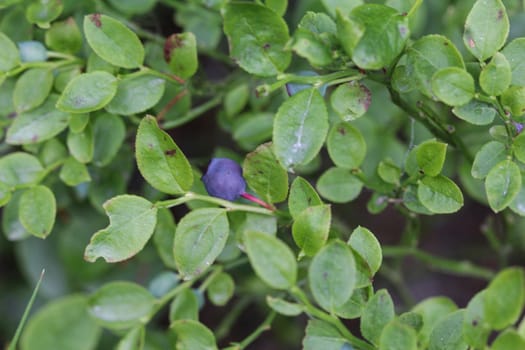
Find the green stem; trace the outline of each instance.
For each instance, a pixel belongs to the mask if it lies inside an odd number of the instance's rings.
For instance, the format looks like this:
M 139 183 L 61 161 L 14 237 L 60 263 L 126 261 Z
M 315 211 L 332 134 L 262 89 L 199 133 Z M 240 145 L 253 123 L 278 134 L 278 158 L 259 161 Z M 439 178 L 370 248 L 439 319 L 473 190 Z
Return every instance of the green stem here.
M 415 300 L 407 286 L 401 271 L 400 270 L 391 268 L 384 264 L 380 268 L 379 273 L 389 281 L 394 286 L 396 290 L 406 307 L 406 309 L 410 309 L 415 303 Z
M 234 305 L 231 310 L 229 310 L 225 317 L 221 321 L 219 325 L 215 328 L 214 332 L 216 339 L 220 341 L 226 337 L 229 333 L 233 325 L 239 317 L 241 313 L 245 310 L 252 301 L 252 296 L 242 296 Z
M 423 2 L 423 0 L 416 0 L 408 12 L 407 15 L 408 18 L 412 18 L 415 13 L 419 8 L 420 6 Z
M 223 95 L 221 94 L 216 96 L 212 99 L 208 101 L 201 105 L 194 108 L 189 111 L 183 116 L 174 120 L 167 121 L 161 125 L 163 129 L 169 129 L 174 128 L 189 122 L 197 118 L 211 109 L 221 104 L 222 103 Z
M 15 350 L 24 325 L 29 315 L 29 313 L 35 300 L 46 270 L 42 270 L 40 277 L 34 289 L 30 299 L 25 309 L 19 324 L 15 332 L 15 334 L 7 350 Z
M 155 202 L 155 206 L 158 208 L 169 208 L 180 205 L 193 200 L 203 201 L 221 206 L 231 211 L 242 211 L 256 213 L 266 215 L 274 215 L 274 213 L 268 209 L 247 205 L 242 204 L 238 204 L 222 199 L 205 195 L 202 195 L 191 192 L 187 192 L 186 194 L 178 198 Z
M 233 350 L 241 350 L 246 348 L 254 341 L 264 332 L 271 328 L 271 324 L 276 315 L 275 311 L 271 311 L 262 323 L 248 336 L 241 342 L 236 344 L 232 347 L 228 347 L 228 349 Z
M 303 304 L 307 313 L 334 326 L 340 333 L 343 336 L 347 339 L 352 346 L 356 347 L 361 350 L 375 350 L 375 347 L 364 341 L 358 338 L 350 332 L 347 328 L 340 320 L 340 319 L 323 311 L 312 305 L 307 297 L 303 291 L 299 287 L 295 286 L 290 289 L 290 293 L 299 301 Z
M 194 280 L 190 280 L 192 281 L 187 281 L 181 284 L 180 284 L 169 292 L 164 295 L 156 304 L 150 315 L 150 319 L 154 315 L 171 300 L 178 294 L 183 290 L 189 288 L 194 282 Z
M 476 266 L 468 261 L 456 261 L 435 256 L 412 247 L 394 246 L 383 246 L 382 249 L 384 257 L 388 257 L 411 256 L 429 265 L 430 268 L 440 271 L 460 276 L 472 277 L 487 280 L 491 280 L 494 276 L 494 272 L 488 269 Z
M 223 270 L 222 266 L 218 265 L 213 268 L 212 273 L 207 276 L 205 280 L 201 283 L 198 289 L 201 293 L 203 293 L 216 276 L 220 274 Z

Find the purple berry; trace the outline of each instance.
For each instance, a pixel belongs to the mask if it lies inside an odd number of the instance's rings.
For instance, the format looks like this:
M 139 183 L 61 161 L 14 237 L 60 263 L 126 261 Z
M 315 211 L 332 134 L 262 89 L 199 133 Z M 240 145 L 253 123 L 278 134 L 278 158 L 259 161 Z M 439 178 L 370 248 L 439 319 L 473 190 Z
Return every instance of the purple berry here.
M 246 183 L 242 175 L 242 168 L 234 161 L 227 158 L 213 158 L 209 165 L 206 173 L 202 178 L 202 180 L 208 193 L 212 196 L 228 200 L 234 200 L 240 197 L 245 191 L 246 187 Z

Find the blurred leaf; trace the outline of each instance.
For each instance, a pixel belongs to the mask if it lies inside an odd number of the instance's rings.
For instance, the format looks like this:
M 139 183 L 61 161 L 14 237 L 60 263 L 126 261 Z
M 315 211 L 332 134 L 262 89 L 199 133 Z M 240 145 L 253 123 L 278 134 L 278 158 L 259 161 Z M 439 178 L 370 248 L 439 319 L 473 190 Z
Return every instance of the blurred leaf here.
M 104 229 L 98 231 L 93 235 L 89 244 L 85 250 L 84 257 L 88 262 L 93 262 L 100 257 L 104 258 L 108 262 L 119 262 L 130 258 L 142 250 L 152 235 L 156 224 L 157 209 L 152 203 L 141 197 L 130 195 L 121 195 L 108 200 L 104 205 L 104 209 L 109 217 L 110 222 L 109 226 Z
M 461 191 L 457 185 L 450 179 L 442 175 L 439 175 L 434 177 L 425 176 L 418 185 L 417 194 L 418 198 L 427 209 L 434 213 L 452 213 L 458 211 L 463 205 L 464 199 Z
M 322 202 L 319 196 L 311 184 L 303 178 L 298 176 L 294 180 L 291 185 L 288 200 L 288 205 L 290 213 L 294 219 L 302 212 L 307 208 L 311 206 L 321 205 Z
M 262 76 L 272 76 L 284 71 L 288 66 L 291 60 L 291 53 L 284 51 L 284 47 L 289 39 L 288 29 L 284 20 L 276 13 L 270 9 L 261 5 L 249 3 L 230 3 L 225 6 L 223 11 L 224 25 L 224 31 L 229 41 L 231 57 L 237 61 L 241 68 L 252 74 Z
M 140 40 L 136 34 L 120 22 L 108 16 L 95 13 L 84 17 L 83 25 L 85 37 L 89 45 L 98 56 L 115 66 L 125 68 L 137 68 L 141 66 L 143 62 L 145 54 L 144 49 Z
M 70 54 L 74 54 L 81 50 L 83 38 L 79 28 L 75 20 L 71 17 L 63 21 L 54 22 L 45 34 L 45 42 L 47 46 L 53 50 Z
M 340 168 L 351 169 L 358 168 L 362 163 L 366 155 L 366 143 L 364 138 L 358 129 L 347 123 L 342 122 L 333 126 L 328 135 L 326 142 L 329 155 L 334 164 Z
M 361 320 L 360 329 L 363 336 L 373 344 L 378 345 L 383 328 L 395 317 L 393 302 L 387 290 L 381 289 L 376 292 L 366 305 L 361 316 Z
M 90 350 L 98 349 L 98 342 L 101 334 L 101 330 L 87 312 L 87 302 L 86 297 L 79 295 L 70 295 L 59 299 L 55 300 L 47 304 L 31 317 L 23 334 L 21 340 L 21 349 L 26 350 L 38 349 L 45 350 L 67 349 Z
M 516 117 L 523 115 L 525 110 L 525 87 L 517 86 L 512 86 L 505 90 L 501 96 L 501 104 L 508 110 Z
M 222 30 L 221 26 L 222 22 L 221 16 L 216 12 L 210 9 L 205 8 L 193 3 L 186 3 L 185 5 L 176 11 L 176 22 L 182 26 L 186 32 L 191 32 L 195 35 L 198 47 L 207 50 L 214 50 L 219 43 L 222 36 Z
M 20 198 L 23 192 L 22 189 L 11 194 L 9 190 L 7 197 L 9 201 L 3 209 L 2 212 L 2 230 L 6 239 L 10 241 L 14 241 L 23 240 L 27 238 L 31 235 L 24 227 L 21 222 L 19 216 L 19 204 Z
M 178 320 L 193 320 L 198 321 L 199 303 L 196 295 L 191 288 L 183 288 L 177 295 L 170 304 L 169 317 L 170 323 Z
M 326 10 L 331 16 L 335 16 L 336 12 L 337 8 L 338 9 L 345 15 L 349 13 L 353 8 L 363 4 L 363 0 L 322 0 L 322 2 Z
M 321 196 L 335 203 L 346 203 L 356 198 L 360 193 L 363 186 L 362 182 L 352 174 L 350 170 L 336 167 L 332 167 L 323 173 L 319 178 L 316 186 Z
M 450 67 L 446 68 L 443 68 L 437 71 L 432 77 L 432 83 L 431 81 L 432 90 L 437 97 L 446 104 L 452 106 L 460 106 L 469 102 L 474 96 L 475 90 L 474 81 L 471 75 L 466 70 L 455 67 Z
M 35 156 L 22 152 L 14 152 L 0 158 L 0 181 L 2 182 L 11 188 L 27 185 L 34 184 L 38 181 L 45 171 L 40 162 Z
M 496 141 L 490 141 L 482 146 L 480 150 L 476 154 L 475 158 L 472 165 L 471 173 L 474 178 L 479 179 L 484 179 L 495 165 L 506 159 L 507 155 L 507 151 L 505 146 L 503 143 Z
M 428 345 L 430 334 L 438 322 L 456 310 L 457 308 L 453 301 L 445 297 L 432 297 L 424 300 L 416 305 L 412 310 L 422 315 L 423 321 L 423 326 L 419 334 L 419 342 L 424 347 Z M 462 329 L 459 325 L 457 329 Z
M 122 281 L 108 282 L 88 297 L 88 311 L 90 315 L 96 319 L 99 324 L 111 329 L 127 329 L 148 322 L 151 314 L 153 312 L 156 302 L 155 298 L 143 287 L 134 283 Z
M 365 228 L 360 226 L 358 226 L 352 233 L 348 241 L 348 243 L 356 253 L 357 252 L 365 261 L 370 269 L 371 274 L 374 275 L 379 269 L 381 265 L 382 261 L 382 251 L 379 242 L 372 232 Z
M 490 206 L 495 212 L 499 212 L 508 206 L 518 194 L 521 189 L 522 183 L 521 173 L 519 167 L 512 160 L 503 160 L 495 165 L 489 172 L 485 181 L 485 187 L 487 194 L 488 201 Z
M 179 320 L 172 323 L 170 327 L 177 336 L 176 349 L 207 350 L 212 350 L 217 349 L 217 347 L 214 335 L 207 327 L 195 320 Z
M 326 350 L 340 350 L 345 349 L 346 340 L 335 327 L 325 321 L 314 319 L 310 319 L 307 324 L 305 336 L 303 340 L 303 350 L 317 350 L 321 349 Z
M 86 128 L 90 121 L 90 114 L 88 113 L 79 113 L 81 114 L 74 113 L 76 114 L 71 114 L 69 120 L 69 130 L 74 133 L 78 133 L 82 132 Z
M 503 54 L 497 52 L 492 58 L 490 62 L 482 70 L 480 74 L 479 81 L 481 88 L 488 94 L 492 96 L 497 96 L 502 94 L 510 85 L 512 77 L 511 68 L 509 63 Z
M 157 218 L 157 222 L 153 236 L 153 242 L 157 250 L 158 255 L 166 266 L 172 269 L 176 268 L 173 252 L 173 242 L 175 234 L 176 225 L 170 210 L 166 208 L 162 208 L 158 210 Z
M 328 238 L 331 222 L 331 209 L 330 205 L 323 205 L 310 206 L 305 209 L 295 217 L 292 227 L 292 233 L 294 241 L 301 250 L 300 255 L 313 256 L 317 254 L 320 249 L 324 246 Z
M 0 45 L 2 49 L 0 56 L 0 72 L 6 72 L 14 68 L 20 64 L 20 58 L 17 46 L 13 42 L 8 36 L 1 32 L 0 33 Z
M 222 272 L 213 278 L 207 289 L 207 294 L 208 298 L 214 305 L 218 306 L 222 306 L 226 305 L 233 296 L 235 288 L 235 283 L 231 275 L 225 272 Z
M 285 300 L 268 295 L 266 298 L 266 302 L 271 309 L 282 315 L 289 316 L 296 316 L 300 315 L 303 311 L 303 306 L 299 304 L 286 301 Z
M 163 95 L 165 84 L 165 80 L 159 78 L 151 75 L 140 75 L 136 76 L 129 76 L 125 77 L 119 81 L 116 94 L 112 100 L 104 108 L 111 113 L 125 116 L 129 115 L 142 113 L 156 105 Z
M 333 108 L 340 116 L 345 121 L 352 121 L 364 115 L 367 111 L 371 103 L 372 94 L 370 90 L 364 85 L 356 81 L 352 81 L 338 86 L 335 91 L 331 94 L 330 101 Z M 340 124 L 344 126 L 349 124 Z
M 455 107 L 451 110 L 457 117 L 470 123 L 476 125 L 488 125 L 492 123 L 497 113 L 496 109 L 488 104 L 475 100 L 471 100 L 470 102 L 464 105 Z
M 40 238 L 44 238 L 49 235 L 54 225 L 56 213 L 56 200 L 54 194 L 48 187 L 39 185 L 28 189 L 24 192 L 20 198 L 19 207 L 19 219 L 25 229 L 33 235 Z
M 297 277 L 297 263 L 294 255 L 288 246 L 276 237 L 260 232 L 251 231 L 244 234 L 244 242 L 249 260 L 258 277 L 262 279 L 267 284 L 273 288 L 278 289 L 288 289 L 295 285 Z
M 468 346 L 463 339 L 462 328 L 465 310 L 459 310 L 449 314 L 436 323 L 429 337 L 429 350 L 466 350 Z
M 405 325 L 398 320 L 392 320 L 386 325 L 381 333 L 379 344 L 379 350 L 417 350 L 417 336 L 415 330 Z
M 484 300 L 485 291 L 481 291 L 474 296 L 469 302 L 465 311 L 463 325 L 463 336 L 467 344 L 475 348 L 484 348 L 487 343 L 491 330 L 489 325 L 486 322 L 485 315 Z
M 172 73 L 183 79 L 188 79 L 196 73 L 198 68 L 197 45 L 195 35 L 190 32 L 184 32 L 186 33 L 173 34 L 167 38 L 164 48 L 164 54 L 167 62 Z
M 134 328 L 124 335 L 116 346 L 116 350 L 135 350 L 142 349 L 144 345 L 145 337 L 145 330 L 143 326 L 139 326 Z
M 30 110 L 39 106 L 45 101 L 51 91 L 53 84 L 53 77 L 52 70 L 47 68 L 33 68 L 25 71 L 18 79 L 15 85 L 13 96 L 13 100 L 16 111 L 19 113 Z
M 68 149 L 71 155 L 80 162 L 85 163 L 89 163 L 93 159 L 94 149 L 94 136 L 92 131 L 92 127 L 88 124 L 81 133 L 77 133 L 69 132 L 67 136 L 67 143 Z
M 512 145 L 512 149 L 515 156 L 520 162 L 525 163 L 525 133 L 519 133 L 514 139 Z
M 225 245 L 229 234 L 229 225 L 225 210 L 217 208 L 203 208 L 192 211 L 183 217 L 177 226 L 173 246 L 174 256 L 175 262 L 180 273 L 184 279 L 192 279 L 198 277 L 210 267 L 221 252 Z
M 265 0 L 265 5 L 270 8 L 274 11 L 279 15 L 282 16 L 285 14 L 288 3 L 288 0 Z
M 58 17 L 59 17 L 62 12 L 63 8 L 63 4 L 61 0 L 37 0 L 28 5 L 26 9 L 26 15 L 27 19 L 30 23 L 34 23 L 43 28 L 49 28 L 51 22 Z
M 135 148 L 138 168 L 147 182 L 159 191 L 171 194 L 181 194 L 188 190 L 191 186 L 193 182 L 193 174 L 190 164 L 182 152 L 168 134 L 159 128 L 155 119 L 151 116 L 146 116 L 140 123 L 137 133 Z
M 126 134 L 126 127 L 121 117 L 105 113 L 104 114 L 98 115 L 93 123 L 93 128 L 92 126 L 94 143 L 93 158 L 93 164 L 97 166 L 105 166 L 109 164 L 117 154 L 124 141 Z
M 512 41 L 507 45 L 506 45 L 502 51 L 502 53 L 506 58 L 509 62 L 512 73 L 512 77 L 511 84 L 518 86 L 525 86 L 525 66 L 522 64 L 525 53 L 525 38 L 517 38 Z
M 518 349 L 525 349 L 525 340 L 519 333 L 512 329 L 508 329 L 498 335 L 498 336 L 494 341 L 491 346 L 491 350 L 497 350 Z
M 82 183 L 92 181 L 90 176 L 86 165 L 80 162 L 73 157 L 69 157 L 64 163 L 61 168 L 59 175 L 60 179 L 68 186 L 76 186 Z

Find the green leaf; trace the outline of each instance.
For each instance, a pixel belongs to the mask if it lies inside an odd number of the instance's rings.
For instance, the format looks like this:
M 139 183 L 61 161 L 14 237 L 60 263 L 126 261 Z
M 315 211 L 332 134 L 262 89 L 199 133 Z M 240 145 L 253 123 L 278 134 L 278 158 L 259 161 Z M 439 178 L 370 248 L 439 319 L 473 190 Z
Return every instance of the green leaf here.
M 232 297 L 234 293 L 235 287 L 235 283 L 233 279 L 229 273 L 221 272 L 212 280 L 207 289 L 207 295 L 212 304 L 219 306 L 225 306 Z
M 26 16 L 27 20 L 31 23 L 37 24 L 40 28 L 49 28 L 51 22 L 58 17 L 59 17 L 63 9 L 63 5 L 62 1 L 58 0 L 41 0 L 32 2 L 27 8 L 26 11 Z
M 232 134 L 233 138 L 241 148 L 248 151 L 252 150 L 262 143 L 271 139 L 273 129 L 274 117 L 273 113 L 263 112 L 248 112 L 240 115 L 236 118 L 233 125 Z
M 117 9 L 124 14 L 129 15 L 138 15 L 145 14 L 151 11 L 156 4 L 156 0 L 128 0 L 124 3 L 119 0 L 109 0 L 109 2 L 113 7 Z
M 33 68 L 25 71 L 18 79 L 15 85 L 13 96 L 13 102 L 17 113 L 21 113 L 32 109 L 41 105 L 46 99 L 51 91 L 53 84 L 53 77 L 52 70 L 47 68 Z
M 506 147 L 503 143 L 496 141 L 490 141 L 482 146 L 480 150 L 476 154 L 475 158 L 472 165 L 471 173 L 474 178 L 479 179 L 484 179 L 488 174 L 491 169 L 497 164 L 506 159 L 507 153 Z
M 429 350 L 467 350 L 467 345 L 463 339 L 462 328 L 465 310 L 460 310 L 453 312 L 446 316 L 437 323 L 432 330 L 429 340 Z
M 427 35 L 419 39 L 408 49 L 407 60 L 409 69 L 413 70 L 413 77 L 417 86 L 422 93 L 429 97 L 434 97 L 431 84 L 432 78 L 435 73 L 442 68 L 451 67 L 465 68 L 462 56 L 458 50 L 448 38 L 440 35 Z
M 145 339 L 145 330 L 144 326 L 139 326 L 132 329 L 121 338 L 115 349 L 118 350 L 131 350 L 142 349 L 144 345 Z
M 341 13 L 346 14 L 350 13 L 352 9 L 358 6 L 363 4 L 363 0 L 323 0 L 321 1 L 325 8 L 328 13 L 332 16 L 336 16 L 336 10 L 340 10 Z
M 122 118 L 114 115 L 106 114 L 101 114 L 96 117 L 92 127 L 94 144 L 93 157 L 93 162 L 95 165 L 100 167 L 108 165 L 114 158 L 117 154 L 123 143 L 126 136 L 126 128 Z
M 389 294 L 384 288 L 375 293 L 373 297 L 369 300 L 364 309 L 361 318 L 360 328 L 362 335 L 374 345 L 379 345 L 380 337 L 384 327 L 395 317 L 394 306 L 391 298 Z
M 518 38 L 513 40 L 507 45 L 504 48 L 501 52 L 506 58 L 510 65 L 512 76 L 511 84 L 518 86 L 525 86 L 525 65 L 523 65 L 523 55 L 525 55 L 525 38 Z
M 2 230 L 7 240 L 11 241 L 15 241 L 24 240 L 32 235 L 28 232 L 27 232 L 21 223 L 18 215 L 19 211 L 19 201 L 23 191 L 19 190 L 12 193 L 8 192 L 9 201 L 2 211 Z
M 244 242 L 249 260 L 258 277 L 262 279 L 267 284 L 273 288 L 278 289 L 288 289 L 295 285 L 297 277 L 297 263 L 294 255 L 288 246 L 277 238 L 267 234 L 253 231 L 245 232 L 244 238 Z
M 423 325 L 423 319 L 421 315 L 420 314 L 413 311 L 409 311 L 399 315 L 399 316 L 398 320 L 403 324 L 408 326 L 418 332 L 422 329 Z
M 182 26 L 186 32 L 192 32 L 196 37 L 198 47 L 209 50 L 214 50 L 220 42 L 222 35 L 222 30 L 221 26 L 222 22 L 222 18 L 218 12 L 198 5 L 193 3 L 186 3 L 185 5 L 176 11 L 176 22 Z
M 141 251 L 153 233 L 156 223 L 157 208 L 152 203 L 141 197 L 130 195 L 121 195 L 111 199 L 104 203 L 103 207 L 109 217 L 110 223 L 108 227 L 98 231 L 94 234 L 85 250 L 84 259 L 90 262 L 94 262 L 97 258 L 102 257 L 107 262 L 117 262 L 125 260 L 133 256 Z
M 317 350 L 321 349 L 326 350 L 342 350 L 346 348 L 347 341 L 332 324 L 316 319 L 309 319 L 305 332 L 305 336 L 303 340 L 303 350 Z
M 384 327 L 379 340 L 379 350 L 417 350 L 417 335 L 414 329 L 402 323 L 398 320 L 393 320 Z
M 319 205 L 315 206 L 310 206 L 303 210 L 300 214 L 295 217 L 292 227 L 292 233 L 294 241 L 301 250 L 301 255 L 314 256 L 325 244 L 328 238 L 331 221 L 331 209 L 330 205 Z
M 518 194 L 522 185 L 521 173 L 519 167 L 512 160 L 503 160 L 495 165 L 488 174 L 485 181 L 485 187 L 489 204 L 493 211 L 498 212 L 502 210 L 508 206 Z
M 432 212 L 443 214 L 456 212 L 462 207 L 464 202 L 462 193 L 458 186 L 450 179 L 442 175 L 437 175 L 439 176 L 431 177 L 425 176 L 418 185 L 417 193 L 417 197 L 426 208 Z
M 44 173 L 44 169 L 37 158 L 27 153 L 19 152 L 14 152 L 0 158 L 0 182 L 1 182 L 12 188 L 36 183 Z
M 125 77 L 118 82 L 118 86 L 116 94 L 112 100 L 104 107 L 107 111 L 114 114 L 125 115 L 139 114 L 155 106 L 164 94 L 165 80 L 159 78 L 151 75 L 139 75 L 137 76 L 129 76 Z
M 289 39 L 288 28 L 285 21 L 276 13 L 265 6 L 249 3 L 230 3 L 225 6 L 223 11 L 224 25 L 224 32 L 228 39 L 231 57 L 238 62 L 241 68 L 252 74 L 262 76 L 272 76 L 282 72 L 287 68 L 291 60 L 291 53 L 283 50 Z
M 2 47 L 0 54 L 0 72 L 6 72 L 16 67 L 20 64 L 20 57 L 17 46 L 13 42 L 8 36 L 1 32 L 0 33 L 0 47 Z
M 70 156 L 63 164 L 59 174 L 60 179 L 68 186 L 76 186 L 82 183 L 91 181 L 91 177 L 85 164 L 82 163 Z
M 169 317 L 170 322 L 173 322 L 177 320 L 193 320 L 198 321 L 199 304 L 198 299 L 194 291 L 190 288 L 185 288 L 179 292 L 170 304 Z
M 229 234 L 229 225 L 225 209 L 211 208 L 204 208 L 195 210 L 184 216 L 177 226 L 173 246 L 175 262 L 180 273 L 184 279 L 191 279 L 200 275 L 209 268 L 224 248 Z
M 336 308 L 335 312 L 339 317 L 347 319 L 354 319 L 360 317 L 365 306 L 368 301 L 370 295 L 373 294 L 370 283 L 367 287 L 363 288 L 356 288 L 353 293 L 351 297 L 342 305 Z
M 416 157 L 417 163 L 419 167 L 424 174 L 428 176 L 435 176 L 439 175 L 443 167 L 445 160 L 446 154 L 447 144 L 433 140 L 429 140 L 419 145 L 416 150 Z
M 497 350 L 518 349 L 525 349 L 525 340 L 519 333 L 512 329 L 508 329 L 498 335 L 498 336 L 494 341 L 491 346 L 491 350 Z
M 512 268 L 507 268 L 499 273 L 490 283 L 485 291 L 483 299 L 484 314 L 486 322 L 491 325 L 493 329 L 501 330 L 515 323 L 519 317 L 525 304 L 525 278 L 523 268 L 514 267 Z
M 466 121 L 471 124 L 478 125 L 488 125 L 492 123 L 497 113 L 496 109 L 490 105 L 486 103 L 478 101 L 473 99 L 468 103 L 464 105 L 455 107 L 451 111 L 459 118 Z
M 377 173 L 380 178 L 387 183 L 393 184 L 395 185 L 399 185 L 400 181 L 401 174 L 401 170 L 398 165 L 394 163 L 391 159 L 387 158 L 387 159 L 380 161 L 377 168 Z
M 196 38 L 194 34 L 190 32 L 181 33 L 173 34 L 167 38 L 164 48 L 164 54 L 167 62 L 172 73 L 183 79 L 189 78 L 197 72 L 198 66 L 197 47 Z
M 214 335 L 207 327 L 195 320 L 179 320 L 172 323 L 170 327 L 177 336 L 176 345 L 174 346 L 178 349 L 205 350 L 212 350 L 217 349 L 217 347 Z
M 509 87 L 512 77 L 511 68 L 509 63 L 503 54 L 496 52 L 489 63 L 482 70 L 480 74 L 479 80 L 481 88 L 488 94 L 492 96 L 499 96 Z
M 398 13 L 395 9 L 379 4 L 366 4 L 354 8 L 350 14 L 350 19 L 359 23 L 363 23 L 366 29 L 352 52 L 352 59 L 359 68 L 366 69 L 371 69 L 375 70 L 389 67 L 402 52 L 409 37 L 408 17 Z
M 515 117 L 520 116 L 524 114 L 525 110 L 525 87 L 515 86 L 510 86 L 501 96 L 501 102 L 505 108 L 509 110 Z
M 317 89 L 311 88 L 312 89 L 303 90 L 293 96 L 282 104 L 277 112 L 274 122 L 273 136 L 274 150 L 275 154 L 281 163 L 288 169 L 290 169 L 298 165 L 303 165 L 308 163 L 318 154 L 325 140 L 328 129 L 328 115 L 324 101 Z
M 432 297 L 426 299 L 418 304 L 413 309 L 413 311 L 419 313 L 423 319 L 423 326 L 419 334 L 419 342 L 424 348 L 428 345 L 430 334 L 438 322 L 457 309 L 457 307 L 452 300 L 445 297 Z
M 290 213 L 294 219 L 302 212 L 307 208 L 311 206 L 321 205 L 322 201 L 316 191 L 308 181 L 301 177 L 296 177 L 292 183 L 290 190 L 288 201 L 288 205 Z
M 317 185 L 317 189 L 321 196 L 334 203 L 345 203 L 357 198 L 357 197 L 361 191 L 363 185 L 361 181 L 352 174 L 350 170 L 336 167 L 332 167 L 323 173 L 318 180 Z
M 127 329 L 148 322 L 156 304 L 156 299 L 143 287 L 135 283 L 122 281 L 116 281 L 105 284 L 89 297 L 88 302 L 88 311 L 90 315 L 96 319 L 98 323 L 105 327 L 116 330 L 121 329 Z
M 172 269 L 176 268 L 173 252 L 173 243 L 176 227 L 176 225 L 170 210 L 166 208 L 163 208 L 158 210 L 157 222 L 153 236 L 153 242 L 156 248 L 158 255 L 166 266 Z
M 466 18 L 465 29 L 463 36 L 463 41 L 466 47 L 479 61 L 483 61 L 492 56 L 503 46 L 507 38 L 509 31 L 509 21 L 505 7 L 501 0 L 477 0 Z
M 512 149 L 515 156 L 520 162 L 525 163 L 525 133 L 521 133 L 515 137 L 512 144 Z
M 303 311 L 303 306 L 299 304 L 286 301 L 285 300 L 268 295 L 266 298 L 266 302 L 271 309 L 282 315 L 289 316 L 296 316 L 300 315 Z
M 521 216 L 525 216 L 525 188 L 522 183 L 522 186 L 519 192 L 509 206 L 510 209 L 515 213 Z
M 453 106 L 460 106 L 468 103 L 473 98 L 475 91 L 475 87 L 473 78 L 466 70 L 455 67 L 450 67 L 446 68 L 443 68 L 437 71 L 432 77 L 432 83 L 431 81 L 432 90 L 437 97 L 446 104 Z
M 288 191 L 288 176 L 287 172 L 278 161 L 273 152 L 273 143 L 266 143 L 256 148 L 255 150 L 247 155 L 243 163 L 243 176 L 250 187 L 265 201 L 269 203 L 275 203 L 285 201 Z
M 463 325 L 463 336 L 467 344 L 475 348 L 483 349 L 487 343 L 489 335 L 491 331 L 490 326 L 485 322 L 484 299 L 485 291 L 481 291 L 474 296 L 469 302 L 465 311 Z
M 74 133 L 78 133 L 82 132 L 86 128 L 90 121 L 90 117 L 89 113 L 82 113 L 80 114 L 71 114 L 70 116 L 69 123 L 69 127 L 70 131 Z
M 69 119 L 70 115 L 55 108 L 58 97 L 53 94 L 38 108 L 17 115 L 7 132 L 6 139 L 6 143 L 15 145 L 39 143 L 52 138 L 58 134 L 68 126 Z
M 96 348 L 101 334 L 101 329 L 88 314 L 86 297 L 79 295 L 70 295 L 65 297 L 52 301 L 45 305 L 34 314 L 30 319 L 22 335 L 20 346 L 22 350 L 29 350 L 36 349 L 45 350 L 68 349 L 91 350 Z
M 339 85 L 330 97 L 330 101 L 333 108 L 340 116 L 345 121 L 352 121 L 364 115 L 367 111 L 371 103 L 372 96 L 370 90 L 364 85 L 356 81 L 351 82 Z
M 233 117 L 240 113 L 245 107 L 248 102 L 250 97 L 250 93 L 249 86 L 245 83 L 237 85 L 230 90 L 226 92 L 224 99 L 224 107 L 227 117 Z
M 138 128 L 135 147 L 138 168 L 147 182 L 159 191 L 171 194 L 179 194 L 183 193 L 191 188 L 193 181 L 193 173 L 190 164 L 182 152 L 168 134 L 159 128 L 155 119 L 151 116 L 146 116 L 141 122 Z
M 346 17 L 351 11 L 341 10 L 336 10 L 334 7 L 333 11 L 335 12 L 336 22 L 336 26 L 339 38 L 345 38 L 340 43 L 346 53 L 350 57 L 352 57 L 355 48 L 364 34 L 365 28 L 364 24 L 359 21 Z M 356 0 L 361 2 L 359 5 L 363 4 L 361 0 Z M 348 3 L 348 0 L 343 2 Z M 334 0 L 340 2 L 340 0 Z
M 10 201 L 12 197 L 12 193 L 9 187 L 5 184 L 1 182 L 0 183 L 0 207 L 2 207 L 6 205 Z
M 45 40 L 46 46 L 56 51 L 71 54 L 76 54 L 81 48 L 83 39 L 79 28 L 75 20 L 71 17 L 63 21 L 54 22 L 45 34 Z
M 95 13 L 84 17 L 83 26 L 86 39 L 89 45 L 98 56 L 115 66 L 125 68 L 137 68 L 141 66 L 143 62 L 145 54 L 144 49 L 138 36 L 122 23 L 108 16 Z
M 347 123 L 342 122 L 333 126 L 328 135 L 326 142 L 329 155 L 335 165 L 341 168 L 351 169 L 358 168 L 362 163 L 365 158 L 367 148 L 365 140 L 361 133 L 358 129 Z
M 81 133 L 77 133 L 69 132 L 67 136 L 67 143 L 68 149 L 70 153 L 74 158 L 83 163 L 87 163 L 91 161 L 93 157 L 94 151 L 94 137 L 91 126 L 89 124 Z
M 48 187 L 39 185 L 28 189 L 21 196 L 19 204 L 19 219 L 25 229 L 33 235 L 40 238 L 46 238 L 50 233 L 54 225 L 56 213 L 56 200 L 54 194 Z
M 381 265 L 382 261 L 382 251 L 379 242 L 372 232 L 365 228 L 360 226 L 358 226 L 352 233 L 347 243 L 352 247 L 352 249 L 356 252 L 364 259 L 368 266 L 372 275 L 374 275 L 379 269 Z
M 334 56 L 333 52 L 337 43 L 337 31 L 335 22 L 327 15 L 322 13 L 307 12 L 301 20 L 288 46 L 291 49 L 298 55 L 308 60 L 311 65 L 315 67 L 321 67 L 330 65 L 334 61 Z
M 101 109 L 110 102 L 117 92 L 117 79 L 112 75 L 103 71 L 93 71 L 95 72 L 81 74 L 73 78 L 67 85 L 57 102 L 56 107 L 61 111 L 73 113 L 85 113 Z
M 344 304 L 351 296 L 354 290 L 356 282 L 356 267 L 354 257 L 348 245 L 338 240 L 334 240 L 321 249 L 314 257 L 309 268 L 308 275 L 309 285 L 314 298 L 320 306 L 332 314 L 336 308 Z

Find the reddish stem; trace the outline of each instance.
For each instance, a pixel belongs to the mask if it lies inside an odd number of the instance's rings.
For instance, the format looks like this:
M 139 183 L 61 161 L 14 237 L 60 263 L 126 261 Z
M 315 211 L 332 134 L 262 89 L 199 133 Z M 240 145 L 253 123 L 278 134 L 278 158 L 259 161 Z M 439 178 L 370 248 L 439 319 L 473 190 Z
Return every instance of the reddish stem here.
M 165 116 L 178 101 L 188 93 L 188 89 L 185 89 L 181 91 L 170 100 L 158 114 L 157 117 L 157 121 L 159 121 L 159 122 L 163 120 Z
M 248 193 L 242 193 L 241 196 L 242 197 L 259 205 L 269 210 L 274 211 L 277 209 L 271 204 L 269 204 L 254 196 Z

